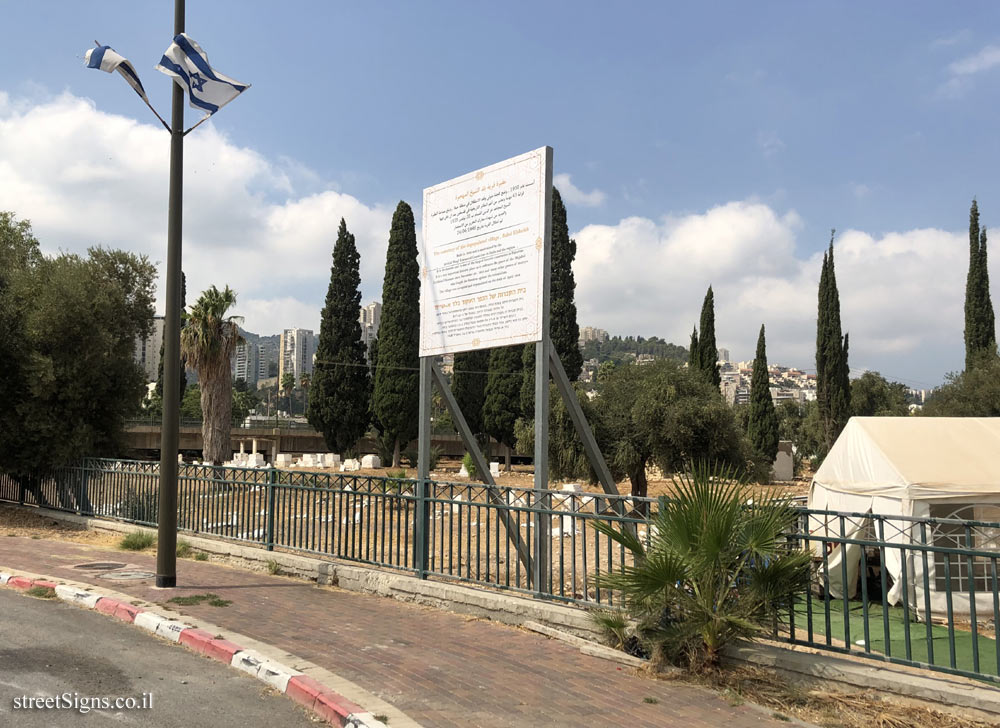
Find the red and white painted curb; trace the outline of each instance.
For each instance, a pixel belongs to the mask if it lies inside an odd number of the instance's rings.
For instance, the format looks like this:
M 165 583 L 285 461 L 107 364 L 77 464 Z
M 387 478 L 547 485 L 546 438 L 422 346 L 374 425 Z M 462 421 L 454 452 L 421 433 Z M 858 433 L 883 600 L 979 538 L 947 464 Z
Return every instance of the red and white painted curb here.
M 343 728 L 386 728 L 385 724 L 355 703 L 300 671 L 270 659 L 251 649 L 245 648 L 179 621 L 134 606 L 126 602 L 92 592 L 80 587 L 59 584 L 51 580 L 34 578 L 0 571 L 0 585 L 23 590 L 38 587 L 51 587 L 58 598 L 85 608 L 94 610 L 132 624 L 156 635 L 183 645 L 196 652 L 227 664 L 251 675 L 279 691 L 333 725 Z

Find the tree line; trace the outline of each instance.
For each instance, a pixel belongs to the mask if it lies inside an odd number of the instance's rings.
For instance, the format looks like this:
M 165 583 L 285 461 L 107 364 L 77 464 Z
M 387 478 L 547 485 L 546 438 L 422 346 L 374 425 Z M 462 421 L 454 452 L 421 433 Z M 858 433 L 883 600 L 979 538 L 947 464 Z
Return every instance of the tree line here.
M 851 381 L 848 363 L 849 336 L 842 328 L 834 259 L 834 235 L 823 257 L 818 293 L 816 353 L 817 402 L 774 406 L 768 386 L 765 328 L 759 330 L 749 405 L 733 410 L 721 399 L 715 335 L 715 293 L 710 285 L 683 364 L 684 349 L 657 339 L 619 338 L 579 346 L 572 264 L 576 253 L 559 190 L 553 190 L 551 337 L 570 379 L 577 381 L 587 354 L 607 355 L 591 399 L 579 394 L 615 477 L 629 477 L 635 494 L 644 494 L 647 465 L 655 464 L 668 471 L 699 458 L 731 463 L 766 478 L 780 438 L 794 440 L 801 455 L 821 459 L 852 415 L 905 415 L 908 411 L 907 388 L 870 371 Z M 143 377 L 132 357 L 135 339 L 147 337 L 151 326 L 155 268 L 145 257 L 94 247 L 86 255 L 43 256 L 28 222 L 0 212 L 0 353 L 7 366 L 0 383 L 0 470 L 25 478 L 84 455 L 122 453 L 124 419 L 136 411 L 143 394 Z M 383 309 L 379 335 L 366 352 L 360 325 L 360 258 L 354 237 L 342 218 L 337 234 L 306 415 L 333 451 L 350 452 L 372 427 L 395 466 L 417 431 L 419 312 L 419 272 L 414 217 L 410 206 L 401 200 L 392 217 L 383 284 Z M 453 392 L 473 431 L 485 442 L 492 438 L 510 451 L 532 452 L 535 381 L 533 344 L 456 354 L 452 379 Z M 227 315 L 236 293 L 211 287 L 185 312 L 181 347 L 186 366 L 199 370 L 199 387 L 179 395 L 191 410 L 197 401 L 205 415 L 206 461 L 228 459 L 230 414 L 247 412 L 255 398 L 230 379 L 229 360 L 240 341 L 239 318 Z M 965 300 L 965 370 L 951 374 L 923 409 L 926 415 L 1000 416 L 1000 369 L 987 268 L 987 234 L 974 199 L 969 216 L 969 264 Z M 550 461 L 554 477 L 593 477 L 565 406 L 551 389 Z M 628 363 L 624 352 L 661 354 L 665 357 L 645 366 Z M 449 422 L 438 399 L 436 403 L 439 424 Z

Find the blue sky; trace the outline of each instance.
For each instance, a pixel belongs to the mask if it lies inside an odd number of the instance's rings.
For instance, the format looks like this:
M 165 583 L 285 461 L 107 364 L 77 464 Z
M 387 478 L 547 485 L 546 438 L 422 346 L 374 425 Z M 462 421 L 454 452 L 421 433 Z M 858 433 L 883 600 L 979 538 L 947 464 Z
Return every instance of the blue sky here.
M 965 230 L 971 196 L 978 195 L 985 225 L 1000 218 L 995 182 L 1000 50 L 996 4 L 874 3 L 823 5 L 816 3 L 278 3 L 188 2 L 186 31 L 206 49 L 215 68 L 254 86 L 189 138 L 185 266 L 196 287 L 229 282 L 240 294 L 248 329 L 271 334 L 283 325 L 318 326 L 337 221 L 342 213 L 360 239 L 365 300 L 378 296 L 389 214 L 399 199 L 409 201 L 418 215 L 422 188 L 547 143 L 555 148 L 555 169 L 580 249 L 577 265 L 580 323 L 685 342 L 707 285 L 716 288 L 719 344 L 749 359 L 759 323 L 768 325 L 770 360 L 808 367 L 812 359 L 818 257 L 834 226 L 841 232 L 838 272 L 855 368 L 874 368 L 918 386 L 937 384 L 944 372 L 960 368 Z M 0 150 L 0 205 L 31 219 L 46 249 L 76 250 L 96 241 L 131 247 L 162 261 L 166 202 L 165 133 L 121 79 L 83 68 L 82 54 L 97 38 L 131 59 L 161 114 L 169 115 L 169 80 L 152 69 L 171 37 L 172 2 L 2 3 L 8 61 L 0 66 L 0 126 L 9 138 Z M 75 225 L 98 178 L 119 182 L 104 214 Z M 94 135 L 114 127 L 124 140 Z M 115 201 L 134 212 L 115 216 Z

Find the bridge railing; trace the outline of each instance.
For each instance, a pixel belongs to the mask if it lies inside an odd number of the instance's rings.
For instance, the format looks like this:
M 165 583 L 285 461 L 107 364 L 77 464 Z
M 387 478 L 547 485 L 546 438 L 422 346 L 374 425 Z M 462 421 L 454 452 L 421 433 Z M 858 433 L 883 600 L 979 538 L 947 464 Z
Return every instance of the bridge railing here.
M 315 430 L 308 422 L 302 422 L 281 418 L 273 418 L 263 419 L 247 424 L 245 418 L 234 419 L 231 424 L 232 429 L 282 429 Z M 158 416 L 134 417 L 126 419 L 125 424 L 126 428 L 143 427 L 160 428 L 163 420 Z M 182 427 L 201 427 L 204 420 L 197 418 L 181 418 L 178 424 Z

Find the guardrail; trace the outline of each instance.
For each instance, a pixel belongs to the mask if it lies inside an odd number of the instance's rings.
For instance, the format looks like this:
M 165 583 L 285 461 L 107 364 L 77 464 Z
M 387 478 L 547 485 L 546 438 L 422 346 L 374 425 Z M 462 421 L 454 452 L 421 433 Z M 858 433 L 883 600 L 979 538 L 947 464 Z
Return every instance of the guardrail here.
M 184 464 L 178 472 L 178 530 L 216 536 L 270 549 L 321 555 L 412 573 L 420 577 L 455 580 L 483 587 L 515 591 L 588 607 L 620 606 L 621 595 L 595 586 L 594 576 L 619 571 L 631 563 L 632 555 L 593 527 L 599 521 L 634 530 L 648 545 L 651 528 L 642 513 L 656 511 L 656 500 L 585 492 L 551 491 L 541 494 L 527 488 L 427 481 L 424 498 L 413 479 Z M 790 547 L 813 550 L 815 573 L 812 588 L 792 601 L 779 635 L 792 643 L 1000 682 L 1000 645 L 995 636 L 1000 617 L 998 571 L 1000 523 L 934 518 L 918 518 L 801 509 L 798 526 L 788 535 Z M 153 526 L 157 522 L 158 462 L 87 459 L 81 466 L 66 468 L 24 487 L 0 472 L 0 500 Z M 542 559 L 544 584 L 533 584 L 532 563 Z
M 244 418 L 232 422 L 231 427 L 238 430 L 243 429 L 286 429 L 315 430 L 309 422 L 300 422 L 279 418 L 270 418 L 253 422 L 249 426 Z M 132 417 L 125 420 L 125 427 L 149 427 L 160 428 L 163 420 L 159 417 Z M 179 422 L 180 427 L 202 427 L 203 420 L 195 418 L 182 418 Z

